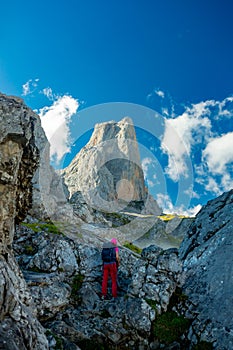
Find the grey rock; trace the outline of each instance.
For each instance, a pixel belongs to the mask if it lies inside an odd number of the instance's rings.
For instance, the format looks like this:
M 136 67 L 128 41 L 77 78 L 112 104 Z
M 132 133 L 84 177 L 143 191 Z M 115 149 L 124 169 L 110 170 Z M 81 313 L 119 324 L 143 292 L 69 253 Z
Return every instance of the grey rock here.
M 81 244 L 63 236 L 55 237 L 47 233 L 41 234 L 35 232 L 28 236 L 22 228 L 24 234 L 19 234 L 21 228 L 18 228 L 15 246 L 20 254 L 17 259 L 27 268 L 33 266 L 25 259 L 24 251 L 19 247 L 30 242 L 33 247 L 31 261 L 36 262 L 36 266 L 44 267 L 46 262 L 46 272 L 33 273 L 24 269 L 24 274 L 37 308 L 38 316 L 44 326 L 66 341 L 77 344 L 81 349 L 84 341 L 96 341 L 100 344 L 107 342 L 111 347 L 126 345 L 134 347 L 147 349 L 149 345 L 148 340 L 156 314 L 167 310 L 173 292 L 180 283 L 180 278 L 181 271 L 176 249 L 165 251 L 157 247 L 151 247 L 144 250 L 143 259 L 138 255 L 131 252 L 123 247 L 118 248 L 121 260 L 118 272 L 118 296 L 116 300 L 101 301 L 100 297 L 101 293 L 102 273 L 101 248 L 90 244 Z M 60 255 L 66 257 L 69 252 L 71 246 L 78 263 L 78 269 L 74 270 L 74 274 L 70 276 L 70 269 L 66 269 L 61 273 L 58 268 L 54 269 L 55 262 L 51 263 L 56 255 L 56 251 L 61 250 Z M 72 282 L 76 275 L 82 277 L 79 287 L 72 297 Z M 150 306 L 148 299 L 157 301 L 157 309 Z M 111 295 L 111 285 L 109 285 L 109 295 Z M 169 264 L 169 255 L 171 255 L 171 261 Z M 62 245 L 62 241 L 68 243 Z M 43 238 L 38 239 L 38 235 Z M 36 249 L 36 245 L 41 247 Z M 53 252 L 50 257 L 49 252 Z
M 182 269 L 182 264 L 179 258 L 177 249 L 172 249 L 165 251 L 158 247 L 154 246 L 150 246 L 142 251 L 142 256 L 147 262 L 135 264 L 131 283 L 129 287 L 130 294 L 136 295 L 147 300 L 152 300 L 156 302 L 156 310 L 159 314 L 167 310 L 171 298 L 177 287 L 181 286 L 183 282 Z
M 93 219 L 93 210 L 101 212 L 118 212 L 126 208 L 133 201 L 142 201 L 146 204 L 148 193 L 144 181 L 144 177 L 141 165 L 136 136 L 133 124 L 131 118 L 125 118 L 117 123 L 113 121 L 96 125 L 91 138 L 87 145 L 78 153 L 71 163 L 63 172 L 64 181 L 67 186 L 70 193 L 70 198 L 78 214 L 77 208 L 79 207 L 80 197 L 75 194 L 82 192 L 82 199 L 85 203 L 85 212 L 81 212 L 82 217 L 86 216 L 85 220 L 88 222 Z M 147 201 L 150 205 L 150 210 L 153 210 L 154 214 L 162 212 L 156 202 L 151 199 Z M 77 201 L 77 205 L 75 207 L 75 201 Z
M 157 264 L 157 260 L 159 255 L 163 252 L 163 249 L 159 247 L 154 245 L 150 245 L 142 250 L 141 255 L 142 258 L 147 260 L 152 264 Z
M 185 283 L 183 288 L 184 292 L 189 298 L 187 314 L 192 314 L 194 318 L 192 327 L 196 335 L 205 341 L 214 342 L 214 349 L 228 349 L 232 348 L 233 340 L 233 317 L 231 305 L 233 301 L 232 263 L 233 219 L 231 214 L 233 211 L 233 190 L 232 190 L 207 203 L 198 214 L 195 221 L 191 226 L 180 248 L 180 256 L 183 260 L 186 277 Z
M 13 239 L 15 222 L 19 222 L 24 219 L 31 205 L 32 197 L 32 180 L 35 171 L 39 163 L 38 139 L 36 139 L 36 130 L 41 128 L 39 119 L 37 115 L 23 104 L 22 100 L 12 97 L 0 94 L 0 173 L 0 215 L 1 219 L 0 224 L 0 321 L 0 344 L 3 349 L 48 349 L 48 343 L 43 328 L 36 318 L 36 311 L 33 305 L 29 291 L 15 260 L 11 247 Z

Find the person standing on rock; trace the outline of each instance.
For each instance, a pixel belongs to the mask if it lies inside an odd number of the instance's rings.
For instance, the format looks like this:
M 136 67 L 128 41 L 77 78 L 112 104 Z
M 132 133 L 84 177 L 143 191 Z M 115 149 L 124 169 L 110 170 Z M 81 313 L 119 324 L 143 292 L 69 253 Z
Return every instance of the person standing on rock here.
M 112 294 L 113 298 L 117 298 L 117 271 L 119 264 L 119 249 L 117 246 L 117 240 L 116 238 L 112 238 L 110 242 L 107 242 L 103 244 L 102 254 L 103 268 L 102 292 L 102 299 L 106 299 L 107 295 L 107 291 L 108 279 L 109 275 L 110 275 L 112 283 Z

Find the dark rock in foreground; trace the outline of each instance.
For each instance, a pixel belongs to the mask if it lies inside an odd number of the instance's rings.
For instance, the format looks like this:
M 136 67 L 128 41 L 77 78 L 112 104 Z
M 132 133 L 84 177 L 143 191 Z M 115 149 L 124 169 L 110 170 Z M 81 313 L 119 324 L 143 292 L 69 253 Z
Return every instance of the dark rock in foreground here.
M 43 328 L 36 318 L 36 310 L 33 304 L 24 279 L 16 263 L 11 247 L 13 241 L 15 222 L 19 222 L 24 219 L 31 205 L 32 199 L 32 178 L 39 163 L 39 153 L 38 146 L 39 140 L 38 135 L 43 133 L 38 116 L 23 104 L 21 100 L 16 98 L 10 97 L 0 94 L 0 193 L 0 267 L 0 348 L 12 350 L 19 349 L 37 349 L 39 350 L 48 349 L 48 343 Z
M 194 341 L 200 338 L 209 342 L 213 342 L 214 348 L 224 350 L 233 349 L 233 266 L 232 262 L 233 244 L 233 190 L 232 190 L 209 202 L 201 209 L 182 244 L 180 248 L 180 256 L 182 260 L 186 276 L 185 283 L 183 287 L 183 291 L 189 298 L 189 307 L 187 312 L 195 316 L 190 332 L 190 338 Z

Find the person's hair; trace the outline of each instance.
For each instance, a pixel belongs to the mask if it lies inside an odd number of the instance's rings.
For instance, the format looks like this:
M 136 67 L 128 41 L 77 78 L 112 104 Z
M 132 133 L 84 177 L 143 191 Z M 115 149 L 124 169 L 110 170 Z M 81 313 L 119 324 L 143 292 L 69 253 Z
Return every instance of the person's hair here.
M 116 238 L 112 238 L 111 240 L 111 244 L 112 243 L 115 245 L 117 245 L 117 239 Z

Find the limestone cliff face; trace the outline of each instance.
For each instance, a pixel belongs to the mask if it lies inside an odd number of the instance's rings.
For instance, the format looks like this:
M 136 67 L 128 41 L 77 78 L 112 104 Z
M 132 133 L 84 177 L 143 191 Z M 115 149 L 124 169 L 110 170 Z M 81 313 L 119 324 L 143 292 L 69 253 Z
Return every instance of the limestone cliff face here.
M 39 139 L 36 138 L 36 130 L 40 129 L 40 121 L 37 115 L 23 104 L 20 99 L 0 94 L 0 195 L 0 308 L 0 348 L 3 349 L 48 349 L 47 341 L 42 328 L 35 316 L 31 303 L 31 298 L 27 290 L 27 286 L 20 272 L 12 252 L 11 246 L 13 241 L 15 222 L 20 222 L 26 215 L 32 201 L 32 178 L 39 163 L 39 154 L 38 147 Z
M 125 118 L 119 122 L 112 121 L 96 125 L 91 138 L 87 145 L 79 152 L 68 167 L 64 171 L 64 180 L 68 187 L 71 197 L 80 190 L 87 203 L 92 207 L 102 210 L 118 211 L 118 207 L 119 203 L 128 203 L 132 201 L 141 201 L 145 202 L 148 196 L 148 192 L 144 182 L 144 176 L 141 164 L 134 126 L 130 118 Z
M 38 118 L 33 112 L 29 112 L 20 100 L 0 95 L 0 182 L 1 201 L 0 212 L 0 229 L 1 233 L 0 242 L 1 251 L 12 243 L 14 231 L 14 220 L 20 221 L 24 216 L 31 203 L 32 193 L 32 189 L 30 185 L 33 175 L 39 161 L 39 156 L 38 151 L 33 133 L 33 129 L 38 122 Z
M 233 272 L 232 263 L 233 239 L 233 189 L 217 198 L 208 202 L 201 210 L 198 214 L 194 222 L 190 227 L 180 248 L 180 256 L 183 260 L 184 268 L 186 272 L 186 280 L 183 288 L 185 293 L 189 298 L 189 309 L 187 313 L 193 315 L 194 320 L 191 328 L 190 335 L 191 339 L 195 341 L 199 338 L 213 343 L 215 349 L 233 349 L 233 311 L 232 307 L 233 301 L 233 281 L 232 276 Z

